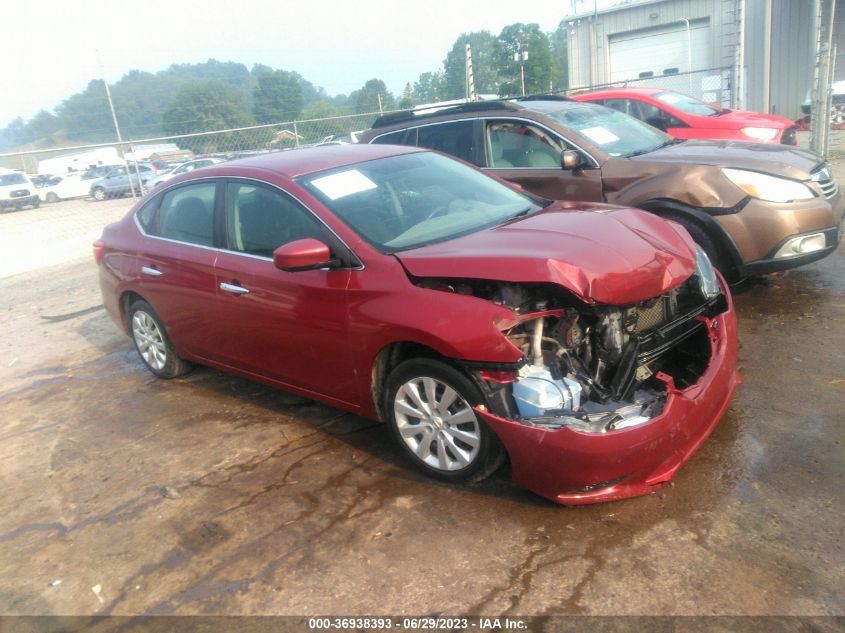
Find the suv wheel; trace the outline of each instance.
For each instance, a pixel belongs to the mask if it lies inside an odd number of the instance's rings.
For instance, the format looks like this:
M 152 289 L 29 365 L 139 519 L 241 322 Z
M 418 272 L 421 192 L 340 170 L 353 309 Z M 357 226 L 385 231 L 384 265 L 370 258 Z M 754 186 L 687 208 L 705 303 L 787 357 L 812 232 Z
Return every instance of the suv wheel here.
M 106 193 L 104 187 L 97 187 L 93 189 L 92 194 L 95 200 L 99 201 L 103 201 L 106 197 Z

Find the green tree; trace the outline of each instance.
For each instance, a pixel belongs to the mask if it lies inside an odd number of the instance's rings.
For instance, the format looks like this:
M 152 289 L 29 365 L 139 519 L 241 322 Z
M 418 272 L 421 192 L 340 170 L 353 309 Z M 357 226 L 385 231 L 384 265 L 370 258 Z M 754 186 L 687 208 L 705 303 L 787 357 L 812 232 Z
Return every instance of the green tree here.
M 553 90 L 558 91 L 562 91 L 569 87 L 568 60 L 568 25 L 566 20 L 562 20 L 557 29 L 549 35 L 550 48 L 552 59 L 552 78 Z
M 253 90 L 253 100 L 252 111 L 255 118 L 259 123 L 273 123 L 293 120 L 299 117 L 304 104 L 304 100 L 300 80 L 296 74 L 281 70 L 271 70 L 261 73 L 257 78 L 257 83 Z
M 243 94 L 221 80 L 194 81 L 179 90 L 162 115 L 162 123 L 166 135 L 177 135 L 247 126 L 254 123 L 249 114 Z M 180 147 L 198 152 L 211 152 L 215 151 L 244 149 L 244 135 L 227 134 L 186 138 L 177 141 Z
M 395 101 L 393 95 L 387 89 L 385 84 L 382 80 L 373 78 L 367 81 L 362 88 L 350 94 L 349 99 L 356 113 L 371 113 L 380 111 L 379 102 L 382 110 L 391 110 L 395 108 Z
M 520 62 L 514 59 L 514 54 L 518 55 L 525 51 L 529 58 L 524 62 L 525 90 L 527 94 L 548 92 L 552 74 L 552 57 L 548 36 L 540 30 L 539 24 L 534 23 L 528 24 L 516 23 L 504 27 L 497 40 L 497 61 L 500 77 L 503 81 L 498 91 L 502 95 L 521 93 Z
M 405 87 L 402 98 L 398 101 L 397 107 L 401 109 L 409 109 L 416 105 L 416 101 L 414 97 L 413 88 L 410 82 L 408 82 Z
M 440 71 L 422 73 L 414 84 L 413 91 L 415 99 L 418 104 L 432 103 L 445 98 L 445 85 L 444 74 Z
M 498 76 L 496 38 L 489 31 L 484 30 L 475 32 L 462 34 L 456 40 L 444 61 L 444 98 L 449 99 L 465 98 L 467 89 L 466 82 L 466 44 L 470 44 L 473 64 L 473 76 L 476 93 L 495 93 L 498 86 Z

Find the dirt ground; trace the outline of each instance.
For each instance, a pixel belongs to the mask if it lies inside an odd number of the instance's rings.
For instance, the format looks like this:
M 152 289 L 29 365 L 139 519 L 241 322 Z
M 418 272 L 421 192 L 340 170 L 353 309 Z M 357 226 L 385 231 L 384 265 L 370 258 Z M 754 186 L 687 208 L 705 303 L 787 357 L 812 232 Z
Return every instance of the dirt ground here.
M 100 306 L 95 266 L 88 253 L 89 234 L 128 206 L 126 201 L 80 205 L 61 213 L 58 205 L 0 216 L 4 268 L 0 268 L 0 563 L 0 614 L 125 615 L 152 614 L 442 614 L 551 615 L 570 614 L 843 616 L 845 601 L 843 475 L 845 471 L 845 250 L 782 277 L 746 284 L 736 295 L 744 383 L 719 427 L 670 488 L 645 498 L 581 508 L 560 508 L 517 487 L 505 472 L 470 488 L 446 485 L 417 476 L 402 460 L 383 427 L 334 409 L 204 368 L 174 382 L 154 379 Z M 7 260 L 10 252 L 31 253 L 27 272 Z M 27 218 L 51 229 L 24 230 Z M 56 241 L 63 225 L 74 243 Z

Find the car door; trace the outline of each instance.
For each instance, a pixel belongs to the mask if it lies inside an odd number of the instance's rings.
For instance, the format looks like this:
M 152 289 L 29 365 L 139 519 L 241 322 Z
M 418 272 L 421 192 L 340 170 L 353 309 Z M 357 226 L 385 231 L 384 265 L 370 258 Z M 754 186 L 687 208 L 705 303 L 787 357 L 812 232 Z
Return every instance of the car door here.
M 306 238 L 315 238 L 330 246 L 334 257 L 344 247 L 314 214 L 291 196 L 274 187 L 253 181 L 231 180 L 227 183 L 224 208 L 226 249 L 221 251 L 216 264 L 216 288 L 219 299 L 215 317 L 220 361 L 233 367 L 350 403 L 357 399 L 356 383 L 349 352 L 348 335 L 347 289 L 351 268 L 309 270 L 291 272 L 280 270 L 273 265 L 272 254 L 279 245 Z
M 485 122 L 486 171 L 518 184 L 528 191 L 550 199 L 601 201 L 603 197 L 602 191 L 601 170 L 591 164 L 592 159 L 583 152 L 546 128 L 524 120 L 514 119 L 490 119 Z M 583 167 L 572 169 L 563 169 L 561 162 L 562 151 L 570 149 L 577 151 L 582 155 Z
M 110 170 L 107 174 L 102 184 L 103 187 L 109 192 L 119 191 L 128 186 L 125 167 L 119 166 Z
M 216 181 L 204 180 L 177 187 L 153 199 L 137 213 L 137 220 L 146 236 L 137 254 L 140 273 L 140 293 L 153 307 L 162 319 L 172 340 L 180 352 L 203 358 L 212 357 L 215 348 L 214 315 L 218 298 L 215 283 L 214 266 L 217 256 L 215 225 Z

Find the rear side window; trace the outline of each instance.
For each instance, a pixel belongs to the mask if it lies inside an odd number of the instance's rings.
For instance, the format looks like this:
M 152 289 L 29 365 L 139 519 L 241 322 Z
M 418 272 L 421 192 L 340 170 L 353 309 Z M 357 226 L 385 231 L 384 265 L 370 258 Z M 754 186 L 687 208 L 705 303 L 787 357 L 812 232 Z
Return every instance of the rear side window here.
M 372 143 L 379 144 L 385 144 L 408 145 L 415 146 L 417 143 L 417 127 L 405 130 L 401 130 L 383 135 L 373 140 Z
M 137 212 L 136 217 L 146 233 L 152 232 L 155 213 L 159 200 L 157 197 L 148 202 Z
M 323 226 L 309 211 L 292 199 L 277 192 L 261 186 L 239 183 L 231 183 L 227 186 L 226 205 L 226 219 L 227 245 L 230 250 L 266 257 L 271 257 L 274 250 L 283 244 L 306 238 L 313 238 L 325 242 L 329 241 Z
M 418 129 L 418 135 L 417 146 L 423 147 L 443 152 L 472 163 L 478 164 L 476 157 L 476 141 L 474 131 L 475 127 L 473 119 L 425 126 Z
M 181 187 L 166 193 L 162 199 L 158 215 L 158 236 L 166 238 L 206 246 L 213 246 L 213 225 L 215 190 L 216 186 L 213 182 Z

